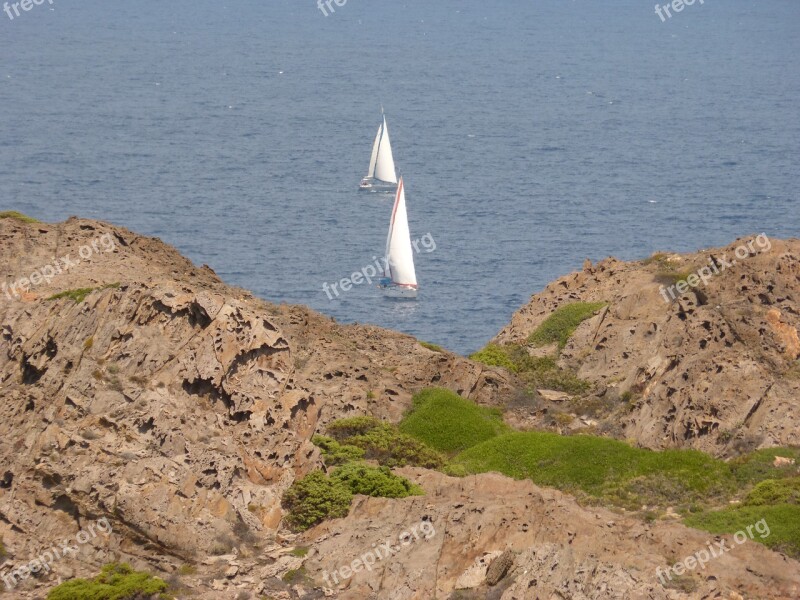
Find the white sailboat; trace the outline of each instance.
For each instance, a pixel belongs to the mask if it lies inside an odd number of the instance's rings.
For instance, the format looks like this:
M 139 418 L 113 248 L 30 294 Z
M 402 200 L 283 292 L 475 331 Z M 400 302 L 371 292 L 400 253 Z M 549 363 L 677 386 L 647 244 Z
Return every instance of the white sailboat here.
M 402 176 L 399 181 L 391 218 L 385 253 L 386 271 L 379 286 L 387 297 L 405 299 L 416 299 L 418 291 L 418 287 L 413 258 L 413 255 Z
M 395 165 L 392 152 L 386 119 L 384 114 L 373 144 L 368 174 L 361 182 L 359 189 L 364 190 L 371 190 L 392 191 L 396 188 L 397 180 Z

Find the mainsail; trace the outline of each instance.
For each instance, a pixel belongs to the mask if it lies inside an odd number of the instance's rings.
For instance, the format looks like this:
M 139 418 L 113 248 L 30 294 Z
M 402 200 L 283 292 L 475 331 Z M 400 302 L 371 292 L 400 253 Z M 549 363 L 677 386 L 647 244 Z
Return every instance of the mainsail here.
M 371 174 L 369 176 L 381 181 L 391 183 L 397 183 L 397 179 L 386 119 L 384 116 L 376 141 L 376 145 L 373 149 L 373 154 L 375 158 L 374 170 L 371 161 L 370 170 Z
M 403 182 L 402 177 L 399 182 L 386 245 L 386 255 L 389 266 L 389 274 L 393 284 L 412 286 L 416 288 L 417 284 L 407 213 Z

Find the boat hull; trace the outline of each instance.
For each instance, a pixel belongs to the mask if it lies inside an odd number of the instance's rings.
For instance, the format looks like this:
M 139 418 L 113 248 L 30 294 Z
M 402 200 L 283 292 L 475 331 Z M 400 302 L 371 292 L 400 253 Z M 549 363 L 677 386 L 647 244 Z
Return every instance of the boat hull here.
M 359 191 L 363 191 L 387 193 L 395 193 L 397 189 L 397 184 L 395 183 L 381 181 L 381 180 L 365 178 L 359 186 Z
M 394 285 L 389 285 L 381 288 L 385 297 L 395 299 L 416 299 L 418 294 L 418 289 L 410 286 Z

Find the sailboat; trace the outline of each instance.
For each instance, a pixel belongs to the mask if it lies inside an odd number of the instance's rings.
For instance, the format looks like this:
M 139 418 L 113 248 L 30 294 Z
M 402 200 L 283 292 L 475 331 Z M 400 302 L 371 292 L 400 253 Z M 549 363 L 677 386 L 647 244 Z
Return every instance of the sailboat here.
M 394 191 L 397 185 L 397 178 L 385 114 L 383 114 L 374 142 L 371 155 L 368 174 L 362 179 L 359 189 L 366 191 L 374 190 L 379 191 Z
M 416 299 L 418 291 L 418 287 L 414 265 L 412 247 L 408 222 L 403 180 L 401 176 L 398 185 L 387 238 L 385 258 L 386 270 L 379 282 L 379 286 L 386 297 L 404 299 Z

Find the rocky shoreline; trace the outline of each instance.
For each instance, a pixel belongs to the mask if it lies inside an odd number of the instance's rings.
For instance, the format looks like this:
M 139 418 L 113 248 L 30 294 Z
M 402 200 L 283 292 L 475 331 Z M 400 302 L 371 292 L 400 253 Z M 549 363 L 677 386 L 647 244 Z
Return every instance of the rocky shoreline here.
M 532 386 L 522 372 L 495 367 L 424 345 L 410 336 L 367 325 L 341 325 L 304 307 L 272 304 L 222 282 L 209 266 L 196 267 L 166 244 L 102 222 L 73 218 L 61 224 L 30 223 L 0 218 L 0 262 L 9 293 L 0 297 L 0 416 L 0 527 L 3 573 L 28 563 L 46 547 L 78 535 L 91 523 L 105 518 L 111 527 L 5 593 L 14 598 L 41 598 L 61 580 L 95 575 L 103 564 L 122 560 L 157 574 L 192 598 L 535 598 L 688 598 L 800 598 L 800 562 L 753 542 L 708 564 L 690 592 L 660 583 L 654 571 L 705 545 L 712 536 L 665 518 L 652 523 L 605 508 L 588 506 L 559 491 L 488 472 L 461 478 L 409 466 L 398 472 L 423 488 L 426 495 L 400 499 L 356 497 L 348 517 L 327 521 L 301 534 L 287 529 L 281 497 L 292 483 L 325 464 L 311 438 L 337 419 L 367 414 L 396 424 L 411 407 L 413 394 L 433 386 L 448 389 L 483 406 L 503 409 L 506 422 L 521 429 L 593 433 L 628 440 L 643 448 L 695 448 L 722 458 L 772 446 L 800 446 L 800 376 L 796 376 L 800 354 L 800 240 L 771 240 L 770 252 L 758 252 L 667 304 L 659 289 L 743 244 L 682 256 L 662 255 L 629 264 L 611 258 L 555 281 L 518 312 L 492 343 L 501 348 L 525 346 L 532 333 L 558 308 L 572 302 L 603 302 L 607 305 L 579 323 L 563 347 L 528 347 L 530 355 L 554 355 L 558 368 L 587 383 L 585 392 L 569 393 Z M 322 579 L 373 547 L 424 521 L 437 532 L 333 587 Z

